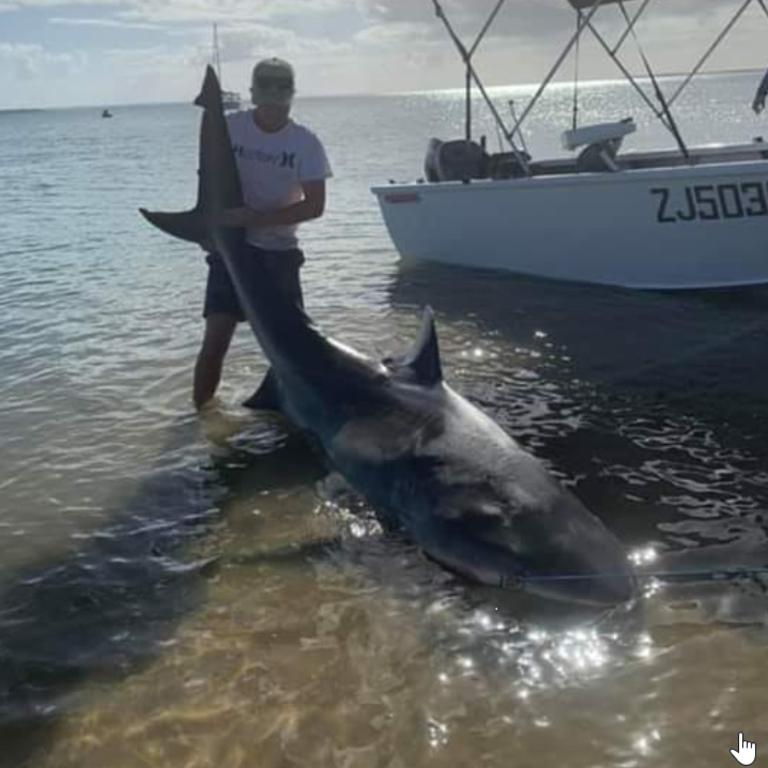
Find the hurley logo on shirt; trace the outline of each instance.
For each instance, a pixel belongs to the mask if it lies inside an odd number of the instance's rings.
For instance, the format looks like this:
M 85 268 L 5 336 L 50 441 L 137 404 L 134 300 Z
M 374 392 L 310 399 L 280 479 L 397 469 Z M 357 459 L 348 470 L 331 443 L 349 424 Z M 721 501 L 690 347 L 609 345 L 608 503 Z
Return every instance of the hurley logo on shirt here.
M 269 153 L 259 149 L 248 148 L 236 143 L 233 147 L 233 151 L 236 156 L 241 158 L 271 165 L 277 167 L 288 167 L 292 169 L 295 167 L 295 153 L 291 152 Z

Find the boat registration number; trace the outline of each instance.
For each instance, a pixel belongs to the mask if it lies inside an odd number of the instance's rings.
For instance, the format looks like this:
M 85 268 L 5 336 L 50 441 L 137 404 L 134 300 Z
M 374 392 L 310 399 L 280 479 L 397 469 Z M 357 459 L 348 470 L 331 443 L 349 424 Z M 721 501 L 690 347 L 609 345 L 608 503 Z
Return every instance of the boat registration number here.
M 743 182 L 685 187 L 682 196 L 679 191 L 665 187 L 653 188 L 649 192 L 658 200 L 657 221 L 661 223 L 672 223 L 699 220 L 716 220 L 763 216 L 768 216 L 768 196 L 765 182 Z

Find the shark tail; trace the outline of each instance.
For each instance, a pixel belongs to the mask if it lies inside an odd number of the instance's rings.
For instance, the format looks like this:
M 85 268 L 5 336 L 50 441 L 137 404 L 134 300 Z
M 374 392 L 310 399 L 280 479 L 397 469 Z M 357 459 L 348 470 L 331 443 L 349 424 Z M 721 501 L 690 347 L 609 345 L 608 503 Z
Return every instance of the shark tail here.
M 210 109 L 217 106 L 221 109 L 221 90 L 218 78 L 212 66 L 208 65 L 206 71 L 200 94 L 196 98 L 193 103 L 205 109 Z
M 140 207 L 139 211 L 146 220 L 162 231 L 175 237 L 192 242 L 201 243 L 207 239 L 208 235 L 204 217 L 200 210 L 196 208 L 188 211 L 175 213 L 152 212 Z

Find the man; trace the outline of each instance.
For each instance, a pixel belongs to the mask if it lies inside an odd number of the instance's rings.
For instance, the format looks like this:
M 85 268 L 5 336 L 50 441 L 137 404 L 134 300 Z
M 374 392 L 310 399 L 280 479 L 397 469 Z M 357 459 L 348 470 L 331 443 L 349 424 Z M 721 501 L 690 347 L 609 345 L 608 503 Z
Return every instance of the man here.
M 304 260 L 296 235 L 298 224 L 322 216 L 325 204 L 325 182 L 332 174 L 323 145 L 311 131 L 290 119 L 289 115 L 295 90 L 293 68 L 286 62 L 275 57 L 258 62 L 253 70 L 251 92 L 255 109 L 232 114 L 227 117 L 230 138 L 240 177 L 245 207 L 226 211 L 221 218 L 221 224 L 246 228 L 246 240 L 251 248 L 253 258 L 261 258 L 274 273 L 277 287 L 298 302 L 302 301 L 298 271 Z M 220 381 L 223 363 L 237 323 L 245 318 L 223 261 L 216 253 L 207 256 L 209 271 L 204 304 L 205 333 L 194 371 L 193 397 L 196 408 L 201 409 L 213 396 Z

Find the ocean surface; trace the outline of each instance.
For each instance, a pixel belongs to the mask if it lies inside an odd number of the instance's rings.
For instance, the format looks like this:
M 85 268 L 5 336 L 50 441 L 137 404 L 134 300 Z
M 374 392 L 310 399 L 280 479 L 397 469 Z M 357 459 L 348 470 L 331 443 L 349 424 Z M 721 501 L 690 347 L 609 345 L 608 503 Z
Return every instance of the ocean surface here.
M 370 185 L 419 177 L 428 138 L 461 136 L 464 104 L 458 91 L 371 98 L 299 99 L 294 115 L 322 136 L 334 169 L 325 218 L 303 227 L 304 289 L 309 312 L 327 333 L 374 356 L 405 350 L 415 335 L 424 303 L 435 307 L 446 379 L 533 452 L 615 532 L 646 573 L 674 568 L 690 573 L 681 583 L 644 579 L 644 596 L 634 608 L 596 617 L 561 610 L 527 612 L 453 579 L 402 539 L 382 534 L 365 502 L 349 494 L 302 442 L 276 419 L 241 409 L 266 367 L 248 328 L 237 332 L 216 405 L 199 416 L 191 408 L 191 372 L 202 332 L 201 309 L 206 269 L 201 250 L 153 231 L 136 210 L 187 208 L 195 196 L 199 110 L 187 105 L 119 107 L 104 121 L 98 108 L 0 115 L 0 765 L 42 768 L 300 766 L 415 768 L 422 766 L 728 766 L 740 731 L 758 744 L 758 765 L 767 746 L 768 582 L 758 569 L 768 566 L 768 290 L 665 294 L 550 282 L 501 273 L 401 263 L 384 229 Z M 750 110 L 754 76 L 703 77 L 682 98 L 675 113 L 689 144 L 748 141 L 768 129 Z M 639 127 L 625 148 L 671 146 L 671 140 L 625 84 L 599 83 L 583 87 L 580 104 L 584 123 L 635 116 Z M 559 154 L 559 134 L 571 121 L 570 89 L 561 85 L 550 90 L 525 131 L 535 157 Z M 747 580 L 707 580 L 708 571 L 731 565 L 757 568 Z M 513 97 L 520 110 L 531 88 L 493 90 L 498 105 Z M 478 126 L 495 149 L 495 131 L 481 115 Z

